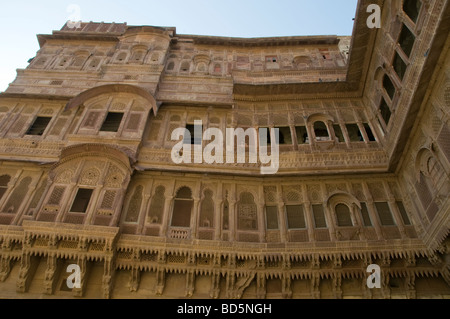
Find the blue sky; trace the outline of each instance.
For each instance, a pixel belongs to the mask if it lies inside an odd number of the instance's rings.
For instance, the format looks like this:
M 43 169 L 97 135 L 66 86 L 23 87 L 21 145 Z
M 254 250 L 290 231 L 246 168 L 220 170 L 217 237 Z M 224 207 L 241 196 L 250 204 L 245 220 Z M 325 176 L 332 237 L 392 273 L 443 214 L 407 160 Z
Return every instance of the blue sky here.
M 37 1 L 25 0 L 8 1 L 3 0 L 0 6 L 0 30 L 2 30 L 2 48 L 0 52 L 0 92 L 4 91 L 16 76 L 16 68 L 26 68 L 28 59 L 34 57 L 39 47 L 35 34 L 49 34 L 54 30 L 60 29 L 76 12 L 68 10 L 71 4 L 77 5 L 80 9 L 79 15 L 82 21 L 109 22 L 126 22 L 130 25 L 176 26 L 178 34 L 190 34 L 241 37 L 261 37 L 307 35 L 352 35 L 353 20 L 356 10 L 357 0 L 323 0 L 319 1 L 309 0 L 228 0 L 224 1 L 214 0 L 173 0 L 169 1 L 155 0 L 124 1 L 120 0 L 72 0 L 68 1 L 44 0 Z

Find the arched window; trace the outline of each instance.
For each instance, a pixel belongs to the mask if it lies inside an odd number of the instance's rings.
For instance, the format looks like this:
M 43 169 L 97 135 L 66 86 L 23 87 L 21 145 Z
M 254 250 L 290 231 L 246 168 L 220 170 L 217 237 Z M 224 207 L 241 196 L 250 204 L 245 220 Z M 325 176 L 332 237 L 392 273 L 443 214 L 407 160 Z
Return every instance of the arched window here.
M 328 130 L 328 129 L 325 123 L 321 121 L 318 121 L 314 123 L 314 131 L 316 136 L 316 140 L 318 141 L 322 141 L 326 140 L 326 141 L 330 140 L 330 136 Z
M 150 223 L 155 224 L 161 224 L 163 214 L 165 205 L 165 188 L 162 186 L 158 186 L 153 197 L 148 215 Z
M 30 177 L 24 177 L 26 178 L 22 179 L 20 183 L 16 186 L 8 200 L 8 201 L 3 208 L 3 212 L 13 214 L 17 213 L 24 200 L 26 195 L 28 194 L 29 186 L 32 182 L 32 178 Z
M 3 197 L 6 192 L 8 187 L 8 183 L 10 182 L 11 178 L 9 175 L 4 175 L 0 176 L 0 200 Z
M 144 190 L 143 186 L 139 185 L 135 189 L 129 203 L 126 219 L 125 221 L 128 222 L 134 223 L 138 222 L 140 212 L 142 203 L 143 195 L 143 190 Z
M 134 51 L 132 56 L 130 60 L 130 61 L 135 62 L 142 62 L 146 53 L 144 50 L 140 49 Z
M 193 206 L 192 191 L 188 187 L 184 187 L 179 189 L 175 198 L 172 216 L 171 226 L 176 227 L 180 227 L 189 228 L 191 224 L 191 215 Z
M 253 194 L 246 192 L 241 194 L 239 203 L 238 204 L 238 230 L 258 230 L 257 223 L 257 208 L 254 199 Z
M 214 227 L 214 206 L 213 195 L 212 191 L 206 189 L 204 193 L 205 197 L 202 202 L 201 207 L 200 216 L 199 227 L 202 228 L 210 228 Z
M 338 204 L 335 208 L 338 226 L 343 227 L 353 226 L 350 210 L 348 206 L 344 204 Z
M 188 73 L 190 68 L 190 63 L 186 61 L 182 63 L 180 70 L 181 73 Z
M 127 57 L 127 53 L 126 52 L 122 52 L 118 54 L 116 60 L 116 61 L 120 63 L 125 61 Z
M 172 60 L 168 65 L 167 67 L 167 71 L 172 71 L 174 70 L 175 64 Z

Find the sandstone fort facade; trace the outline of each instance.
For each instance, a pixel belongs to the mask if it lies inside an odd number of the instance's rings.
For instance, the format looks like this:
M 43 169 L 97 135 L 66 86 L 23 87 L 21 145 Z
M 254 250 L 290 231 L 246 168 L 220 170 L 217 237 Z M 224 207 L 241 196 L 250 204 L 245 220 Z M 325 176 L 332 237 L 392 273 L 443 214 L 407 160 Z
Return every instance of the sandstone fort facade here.
M 75 29 L 67 25 L 49 35 L 38 35 L 40 50 L 26 69 L 17 70 L 17 78 L 0 97 L 0 298 L 398 298 L 450 298 L 450 180 L 450 64 L 449 43 L 450 9 L 448 0 L 359 0 L 352 36 L 312 36 L 245 39 L 177 34 L 175 28 L 106 23 L 83 23 Z M 272 175 L 261 175 L 261 163 L 173 163 L 170 152 L 176 143 L 170 136 L 177 127 L 195 131 L 195 121 L 202 121 L 202 131 L 211 128 L 279 128 L 279 171 Z M 375 3 L 382 8 L 381 29 L 367 27 L 367 6 Z M 381 289 L 367 288 L 367 266 L 374 264 L 381 266 Z M 67 288 L 68 265 L 80 266 L 81 287 Z M 192 139 L 185 143 L 204 146 L 208 142 Z

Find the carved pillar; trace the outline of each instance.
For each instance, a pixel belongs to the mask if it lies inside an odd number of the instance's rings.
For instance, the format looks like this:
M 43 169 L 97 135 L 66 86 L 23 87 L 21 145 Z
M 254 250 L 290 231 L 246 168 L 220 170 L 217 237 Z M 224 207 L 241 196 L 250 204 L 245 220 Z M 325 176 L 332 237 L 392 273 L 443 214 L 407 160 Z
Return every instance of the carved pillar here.
M 104 268 L 104 272 L 102 280 L 102 285 L 104 298 L 107 299 L 111 298 L 111 294 L 113 289 L 113 279 L 115 272 L 115 265 L 114 258 L 108 257 L 106 259 L 105 257 Z
M 57 257 L 55 254 L 52 254 L 47 257 L 47 270 L 46 268 L 45 275 L 43 285 L 43 293 L 48 295 L 52 295 L 54 291 L 56 282 L 55 280 L 58 276 L 60 269 Z
M 312 216 L 311 202 L 307 201 L 304 204 L 305 210 L 307 227 L 309 239 L 310 242 L 315 242 L 315 234 L 314 227 L 315 229 L 314 222 Z
M 194 200 L 191 218 L 191 229 L 192 233 L 191 234 L 191 238 L 193 239 L 197 238 L 198 228 L 198 223 L 200 202 L 200 198 L 194 198 Z
M 320 286 L 319 288 L 320 282 L 320 275 L 317 273 L 313 273 L 311 277 L 311 295 L 313 299 L 320 299 Z
M 4 282 L 6 280 L 10 273 L 11 269 L 11 258 L 9 255 L 3 254 L 2 255 L 0 261 L 0 282 Z
M 336 272 L 334 277 L 333 278 L 333 285 L 332 290 L 333 288 L 333 294 L 335 299 L 342 299 L 343 295 L 342 286 L 342 276 L 340 272 Z
M 23 252 L 22 255 L 19 273 L 19 277 L 17 281 L 17 293 L 23 293 L 27 292 L 30 284 L 33 278 L 35 272 L 39 263 L 39 258 L 31 256 L 31 254 L 27 252 Z
M 186 282 L 185 297 L 190 298 L 192 297 L 194 292 L 195 286 L 195 274 L 193 270 L 189 270 L 186 274 Z
M 214 218 L 214 234 L 213 239 L 216 240 L 220 240 L 221 232 L 222 225 L 221 214 L 223 203 L 222 198 L 219 199 L 216 197 L 213 199 L 215 203 Z
M 168 227 L 170 219 L 170 215 L 171 207 L 173 202 L 174 196 L 166 196 L 164 207 L 164 210 L 162 218 L 162 223 L 160 236 L 164 237 L 168 237 L 167 236 Z
M 259 299 L 265 299 L 266 297 L 266 281 L 265 274 L 262 272 L 261 272 L 257 274 L 256 286 L 257 284 L 256 291 L 256 298 Z
M 136 292 L 139 290 L 140 280 L 141 276 L 140 278 L 141 273 L 139 269 L 137 268 L 132 268 L 130 272 L 130 276 L 129 287 L 130 292 Z
M 142 205 L 143 209 L 141 211 L 139 219 L 139 223 L 137 231 L 137 234 L 141 234 L 142 233 L 144 228 L 147 221 L 147 215 L 148 213 L 151 196 L 150 194 L 146 193 L 144 193 L 144 197 Z
M 220 290 L 220 283 L 221 275 L 220 271 L 216 271 L 212 274 L 211 279 L 211 284 L 210 297 L 214 299 L 218 299 L 219 298 Z
M 285 203 L 281 200 L 282 201 L 278 201 L 278 212 L 280 224 L 279 226 L 280 230 L 281 242 L 284 243 L 288 241 L 287 227 L 287 223 L 285 211 Z
M 292 297 L 292 292 L 291 285 L 292 281 L 290 275 L 286 274 L 283 274 L 283 277 L 281 278 L 282 284 L 282 298 L 287 299 L 291 299 Z
M 80 288 L 74 287 L 73 289 L 73 293 L 74 297 L 83 297 L 86 288 L 86 284 L 88 273 L 88 264 L 87 260 L 85 256 L 79 256 L 77 264 L 80 268 Z
M 258 230 L 260 234 L 260 242 L 266 242 L 266 234 L 265 215 L 265 206 L 264 202 L 259 202 L 257 205 L 258 213 L 257 211 L 258 225 Z
M 406 295 L 408 299 L 416 299 L 417 293 L 416 295 L 415 280 L 415 275 L 413 272 L 409 272 L 411 273 L 408 273 L 405 279 L 405 285 Z
M 235 298 L 234 294 L 235 278 L 235 272 L 233 271 L 229 271 L 227 274 L 226 283 L 227 295 L 227 299 L 231 299 Z
M 384 238 L 378 218 L 372 196 L 369 191 L 368 187 L 366 183 L 362 183 L 363 187 L 363 191 L 365 196 L 367 200 L 367 207 L 372 223 L 375 228 L 378 239 L 380 240 L 384 239 Z
M 234 198 L 229 200 L 229 223 L 230 241 L 234 242 L 235 240 L 236 242 L 236 218 L 237 202 Z
M 155 291 L 156 295 L 161 296 L 163 293 L 165 285 L 165 270 L 159 267 L 158 268 L 156 272 L 156 284 Z
M 85 219 L 84 224 L 89 225 L 93 225 L 96 213 L 97 213 L 96 208 L 97 205 L 93 205 L 92 203 L 98 204 L 100 195 L 103 185 L 97 185 L 94 190 L 93 195 L 90 202 L 91 204 L 89 205 L 90 211 L 88 215 Z

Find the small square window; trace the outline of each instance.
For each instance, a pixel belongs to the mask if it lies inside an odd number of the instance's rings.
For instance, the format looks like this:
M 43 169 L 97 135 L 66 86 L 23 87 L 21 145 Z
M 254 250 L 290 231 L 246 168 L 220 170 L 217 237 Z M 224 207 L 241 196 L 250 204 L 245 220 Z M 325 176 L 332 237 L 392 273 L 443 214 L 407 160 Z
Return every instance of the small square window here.
M 277 61 L 277 57 L 275 56 L 267 56 L 266 58 L 266 62 L 271 63 L 276 63 Z
M 117 113 L 109 112 L 100 130 L 100 131 L 105 132 L 118 132 L 119 129 L 124 115 L 123 113 Z
M 86 213 L 88 206 L 90 202 L 93 191 L 92 189 L 86 189 L 80 188 L 78 191 L 74 201 L 73 200 L 72 206 L 70 210 L 70 212 L 75 213 Z
M 31 125 L 26 134 L 27 135 L 42 136 L 51 120 L 51 118 L 49 117 L 37 117 L 33 124 Z

